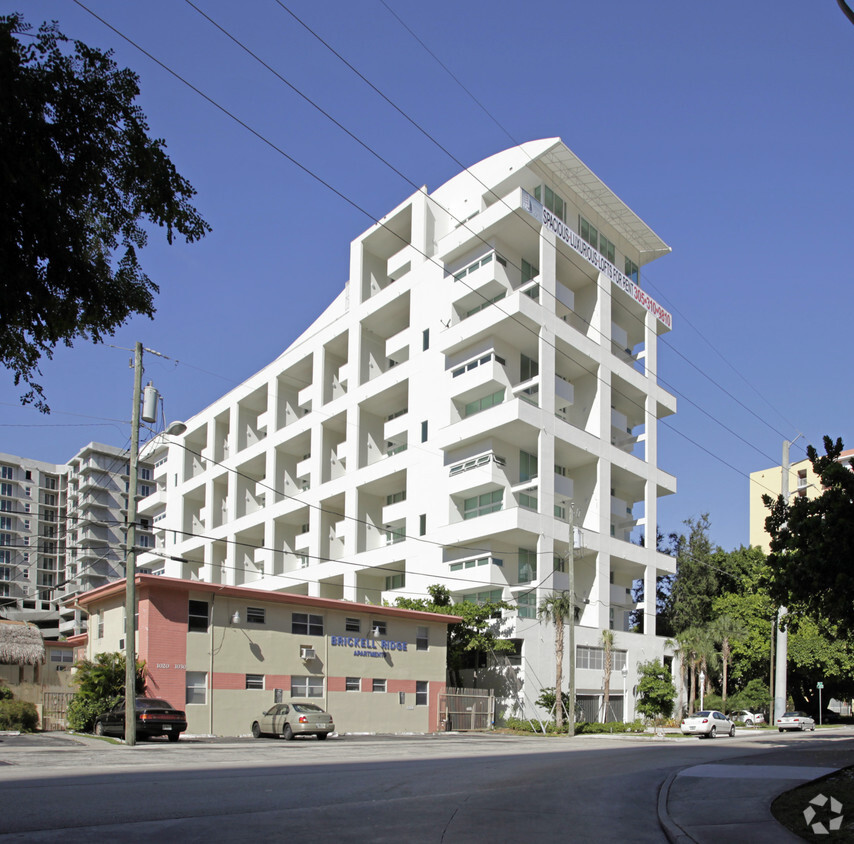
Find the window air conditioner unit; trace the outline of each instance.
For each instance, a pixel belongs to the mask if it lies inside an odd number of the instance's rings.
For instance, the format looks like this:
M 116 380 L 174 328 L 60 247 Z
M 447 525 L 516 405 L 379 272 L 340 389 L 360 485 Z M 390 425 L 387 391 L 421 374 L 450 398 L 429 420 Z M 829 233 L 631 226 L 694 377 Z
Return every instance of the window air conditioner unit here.
M 316 652 L 314 648 L 308 647 L 300 647 L 300 658 L 304 661 L 314 660 L 316 657 Z

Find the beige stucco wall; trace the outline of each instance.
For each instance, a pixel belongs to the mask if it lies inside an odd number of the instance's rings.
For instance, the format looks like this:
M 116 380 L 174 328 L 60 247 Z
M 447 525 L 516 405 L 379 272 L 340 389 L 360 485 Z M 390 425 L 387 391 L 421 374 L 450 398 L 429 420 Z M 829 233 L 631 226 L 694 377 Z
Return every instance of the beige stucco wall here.
M 751 546 L 760 546 L 767 554 L 769 550 L 769 538 L 765 530 L 765 520 L 770 513 L 762 500 L 762 495 L 768 495 L 775 499 L 782 492 L 782 467 L 778 466 L 750 473 L 749 512 L 749 542 Z M 821 492 L 817 478 L 808 459 L 790 464 L 788 488 L 791 501 L 797 493 L 800 472 L 806 471 L 806 497 L 813 498 Z

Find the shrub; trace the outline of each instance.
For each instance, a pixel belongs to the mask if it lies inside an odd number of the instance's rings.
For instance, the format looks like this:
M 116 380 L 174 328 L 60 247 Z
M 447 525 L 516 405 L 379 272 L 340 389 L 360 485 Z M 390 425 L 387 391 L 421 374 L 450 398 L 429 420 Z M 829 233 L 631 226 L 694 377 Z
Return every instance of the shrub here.
M 0 700 L 0 730 L 15 730 L 25 732 L 32 732 L 37 729 L 39 720 L 35 705 L 27 701 Z
M 8 700 L 12 700 L 14 696 L 10 688 L 0 685 L 0 701 Z
M 109 709 L 117 702 L 115 698 L 107 699 L 87 699 L 76 696 L 68 703 L 66 714 L 66 721 L 68 729 L 83 732 L 91 732 L 93 728 L 96 717 Z

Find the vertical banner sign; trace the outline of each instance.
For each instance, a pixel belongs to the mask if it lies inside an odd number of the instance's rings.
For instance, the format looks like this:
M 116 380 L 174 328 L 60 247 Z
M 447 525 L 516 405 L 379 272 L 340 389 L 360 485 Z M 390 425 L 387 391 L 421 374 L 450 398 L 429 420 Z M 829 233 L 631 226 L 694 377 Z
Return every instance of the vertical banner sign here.
M 554 232 L 556 236 L 590 264 L 609 278 L 616 285 L 652 314 L 668 329 L 672 328 L 672 315 L 617 268 L 561 220 L 527 192 L 522 189 L 522 208 L 545 227 Z

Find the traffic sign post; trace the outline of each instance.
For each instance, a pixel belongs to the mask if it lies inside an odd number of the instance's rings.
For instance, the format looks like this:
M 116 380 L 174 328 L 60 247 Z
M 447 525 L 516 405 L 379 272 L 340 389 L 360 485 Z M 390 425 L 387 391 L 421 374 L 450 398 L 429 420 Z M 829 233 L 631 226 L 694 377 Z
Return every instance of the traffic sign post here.
M 816 687 L 819 693 L 819 725 L 822 726 L 822 690 L 824 686 L 823 682 L 817 682 Z

